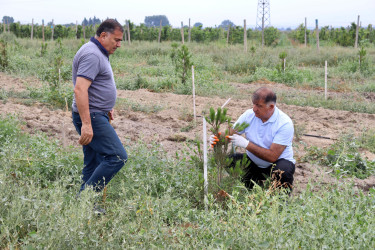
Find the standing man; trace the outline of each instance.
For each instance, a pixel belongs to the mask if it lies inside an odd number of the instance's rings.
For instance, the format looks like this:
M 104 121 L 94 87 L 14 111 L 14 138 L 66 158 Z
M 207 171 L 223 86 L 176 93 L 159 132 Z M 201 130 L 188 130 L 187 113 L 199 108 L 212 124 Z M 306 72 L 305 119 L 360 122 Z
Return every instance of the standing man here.
M 95 37 L 91 37 L 90 41 L 82 46 L 76 54 L 73 61 L 72 71 L 72 75 L 74 87 L 74 98 L 72 106 L 72 111 L 73 123 L 80 137 L 78 142 L 82 145 L 84 156 L 84 167 L 82 171 L 82 178 L 83 182 L 80 191 L 84 190 L 86 186 L 91 186 L 95 191 L 100 192 L 104 187 L 123 166 L 127 160 L 127 154 L 120 140 L 113 127 L 111 126 L 110 121 L 114 119 L 113 115 L 117 92 L 112 70 L 109 60 L 109 55 L 113 54 L 118 47 L 120 47 L 123 35 L 123 29 L 120 23 L 113 19 L 107 19 L 98 27 Z
M 294 128 L 292 120 L 283 112 L 276 107 L 276 94 L 269 88 L 263 87 L 256 90 L 252 96 L 253 108 L 246 111 L 241 115 L 234 125 L 245 122 L 250 125 L 242 131 L 235 131 L 231 129 L 229 138 L 234 145 L 246 149 L 247 156 L 251 163 L 245 170 L 242 180 L 247 188 L 251 189 L 253 186 L 253 181 L 261 186 L 266 179 L 274 174 L 279 186 L 292 190 L 293 180 L 293 175 L 295 171 L 295 161 L 293 154 L 292 142 L 294 134 Z M 235 154 L 231 156 L 233 160 L 230 167 L 235 167 L 236 162 L 243 159 L 243 154 Z M 210 143 L 215 145 L 216 136 L 210 136 Z M 243 133 L 245 137 L 241 136 Z

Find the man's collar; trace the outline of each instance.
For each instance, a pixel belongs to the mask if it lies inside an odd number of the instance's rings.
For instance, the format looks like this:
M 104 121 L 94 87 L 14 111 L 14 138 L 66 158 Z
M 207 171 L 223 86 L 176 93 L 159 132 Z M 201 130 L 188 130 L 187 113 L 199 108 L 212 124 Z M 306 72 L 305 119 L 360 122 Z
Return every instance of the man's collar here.
M 275 122 L 277 118 L 277 116 L 279 112 L 278 108 L 275 106 L 274 111 L 271 117 L 265 122 L 263 124 Z
M 92 42 L 98 46 L 98 47 L 105 56 L 109 59 L 109 54 L 108 52 L 102 45 L 95 37 L 91 37 L 90 40 Z

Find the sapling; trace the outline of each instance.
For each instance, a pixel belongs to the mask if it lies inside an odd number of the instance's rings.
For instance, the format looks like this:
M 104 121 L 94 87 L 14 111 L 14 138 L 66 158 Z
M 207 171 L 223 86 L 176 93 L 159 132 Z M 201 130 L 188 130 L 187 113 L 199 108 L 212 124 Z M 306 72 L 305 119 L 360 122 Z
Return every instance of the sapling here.
M 222 109 L 219 107 L 216 112 L 211 106 L 209 116 L 205 117 L 206 121 L 212 126 L 210 130 L 214 135 L 218 138 L 215 145 L 213 147 L 213 160 L 217 168 L 217 184 L 220 188 L 222 179 L 223 169 L 230 165 L 231 161 L 228 157 L 228 149 L 229 141 L 227 138 L 229 135 L 229 129 L 231 126 L 231 118 L 227 114 L 227 109 Z M 240 124 L 236 124 L 234 128 L 235 131 L 242 131 L 250 125 L 244 122 Z M 226 123 L 229 127 L 223 132 L 225 133 L 220 132 L 220 126 Z
M 282 72 L 285 72 L 285 62 L 287 55 L 288 54 L 284 51 L 279 54 L 280 61 L 281 59 L 280 68 Z
M 359 67 L 361 71 L 362 69 L 364 64 L 364 60 L 367 53 L 366 49 L 363 48 L 365 47 L 360 47 L 362 48 L 358 51 L 359 59 Z

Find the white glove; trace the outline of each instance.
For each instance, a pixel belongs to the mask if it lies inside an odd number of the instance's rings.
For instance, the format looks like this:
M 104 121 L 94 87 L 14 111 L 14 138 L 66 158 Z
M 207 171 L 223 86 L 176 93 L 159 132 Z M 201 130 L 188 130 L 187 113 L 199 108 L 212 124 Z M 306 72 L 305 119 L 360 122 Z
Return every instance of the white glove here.
M 217 137 L 218 136 L 212 135 L 209 137 L 209 143 L 212 148 L 219 140 Z
M 234 146 L 237 146 L 243 148 L 247 148 L 247 147 L 249 143 L 249 141 L 245 138 L 237 134 L 234 134 L 234 135 L 227 137 L 230 139 Z

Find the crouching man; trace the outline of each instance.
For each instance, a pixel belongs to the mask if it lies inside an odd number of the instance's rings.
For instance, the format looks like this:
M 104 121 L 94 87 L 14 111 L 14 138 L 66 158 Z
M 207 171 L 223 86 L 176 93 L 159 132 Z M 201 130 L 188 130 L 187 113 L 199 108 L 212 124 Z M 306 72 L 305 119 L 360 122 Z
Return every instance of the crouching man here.
M 262 87 L 254 92 L 252 98 L 253 108 L 246 111 L 241 115 L 234 125 L 245 122 L 250 125 L 242 131 L 236 131 L 232 128 L 229 132 L 230 136 L 228 137 L 235 146 L 246 149 L 246 154 L 251 163 L 245 170 L 242 180 L 246 187 L 249 189 L 253 188 L 253 182 L 262 186 L 265 180 L 270 177 L 274 176 L 277 186 L 287 188 L 289 193 L 292 189 L 293 181 L 293 177 L 295 170 L 295 161 L 293 154 L 292 142 L 294 134 L 294 128 L 292 120 L 283 112 L 276 107 L 276 95 L 270 88 Z M 237 161 L 243 160 L 243 154 L 237 154 L 231 156 L 233 160 L 230 167 L 234 167 Z M 210 138 L 211 145 L 215 143 L 216 138 L 213 134 Z

